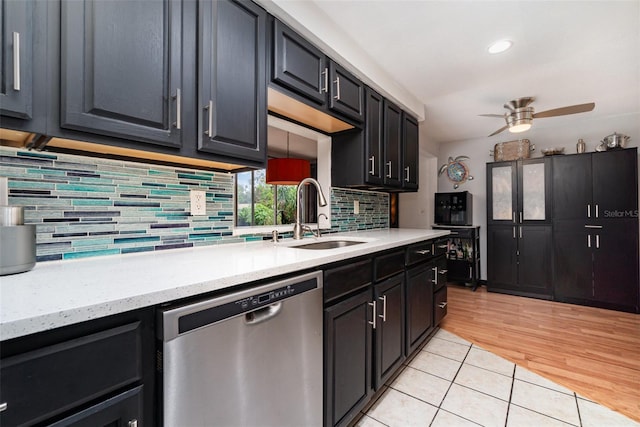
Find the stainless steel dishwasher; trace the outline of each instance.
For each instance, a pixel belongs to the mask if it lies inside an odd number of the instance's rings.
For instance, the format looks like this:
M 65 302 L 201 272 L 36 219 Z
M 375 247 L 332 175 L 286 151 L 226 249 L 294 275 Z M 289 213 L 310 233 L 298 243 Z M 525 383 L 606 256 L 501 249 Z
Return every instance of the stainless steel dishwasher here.
M 161 311 L 163 418 L 164 427 L 242 426 L 321 426 L 323 419 L 323 361 L 322 272 L 313 272 L 184 306 Z

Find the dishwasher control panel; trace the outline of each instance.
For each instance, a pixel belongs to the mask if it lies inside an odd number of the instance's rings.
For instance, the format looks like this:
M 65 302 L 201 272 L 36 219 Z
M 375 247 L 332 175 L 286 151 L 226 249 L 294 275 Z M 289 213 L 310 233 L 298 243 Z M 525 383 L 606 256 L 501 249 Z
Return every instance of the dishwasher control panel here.
M 178 332 L 183 333 L 232 317 L 268 306 L 279 301 L 316 288 L 318 287 L 318 281 L 314 278 L 289 284 L 266 292 L 260 293 L 220 304 L 206 309 L 180 316 L 178 320 Z

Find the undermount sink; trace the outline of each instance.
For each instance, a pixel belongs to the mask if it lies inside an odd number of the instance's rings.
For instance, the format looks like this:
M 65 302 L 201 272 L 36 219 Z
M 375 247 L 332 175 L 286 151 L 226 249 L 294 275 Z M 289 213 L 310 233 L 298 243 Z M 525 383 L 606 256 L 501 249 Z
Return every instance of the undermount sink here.
M 316 250 L 329 249 L 340 248 L 360 244 L 367 243 L 363 241 L 343 240 L 330 240 L 328 241 L 324 241 L 309 243 L 294 246 L 290 246 L 293 248 L 302 249 L 309 249 Z

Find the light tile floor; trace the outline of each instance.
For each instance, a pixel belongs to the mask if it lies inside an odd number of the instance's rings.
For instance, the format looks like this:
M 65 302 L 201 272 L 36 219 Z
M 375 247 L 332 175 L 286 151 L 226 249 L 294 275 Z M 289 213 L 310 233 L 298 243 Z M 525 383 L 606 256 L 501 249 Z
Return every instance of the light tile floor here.
M 524 427 L 569 426 L 586 427 L 640 427 L 640 424 L 614 411 L 588 400 L 565 388 L 441 329 L 434 336 L 403 369 L 399 376 L 387 386 L 385 391 L 358 422 L 356 427 L 407 426 L 456 427 L 476 426 Z

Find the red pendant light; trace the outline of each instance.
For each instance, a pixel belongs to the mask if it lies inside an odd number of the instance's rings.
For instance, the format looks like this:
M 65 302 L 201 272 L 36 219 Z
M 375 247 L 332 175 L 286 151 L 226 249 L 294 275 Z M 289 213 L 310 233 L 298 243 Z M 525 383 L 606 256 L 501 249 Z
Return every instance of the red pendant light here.
M 266 183 L 274 185 L 296 185 L 305 178 L 311 177 L 310 164 L 309 160 L 294 158 L 289 158 L 289 133 L 287 133 L 287 158 L 274 158 L 268 160 L 266 174 Z

